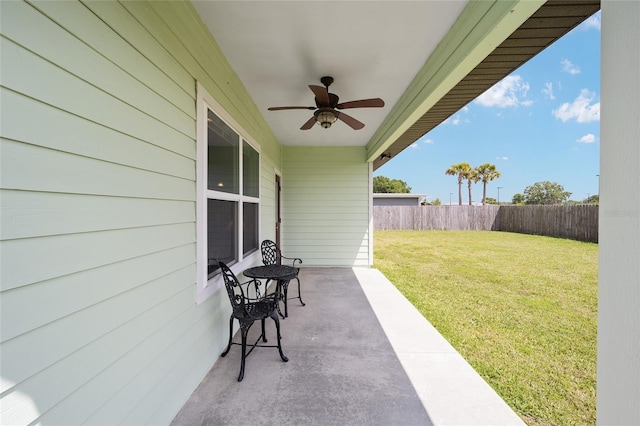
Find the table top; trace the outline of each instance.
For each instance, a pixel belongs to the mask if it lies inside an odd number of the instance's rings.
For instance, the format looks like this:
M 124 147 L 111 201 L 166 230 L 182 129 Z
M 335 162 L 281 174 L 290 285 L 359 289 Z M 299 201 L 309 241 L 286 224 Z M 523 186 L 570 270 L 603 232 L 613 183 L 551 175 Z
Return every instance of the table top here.
M 298 272 L 298 269 L 287 265 L 262 265 L 246 269 L 243 273 L 246 277 L 276 280 L 287 280 L 295 278 Z

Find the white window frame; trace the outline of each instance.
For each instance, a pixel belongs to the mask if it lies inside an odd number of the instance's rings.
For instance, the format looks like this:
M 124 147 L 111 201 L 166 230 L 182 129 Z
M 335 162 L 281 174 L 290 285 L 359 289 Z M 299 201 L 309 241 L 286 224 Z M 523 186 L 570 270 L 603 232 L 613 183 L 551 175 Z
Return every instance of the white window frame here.
M 260 260 L 260 248 L 245 256 L 243 252 L 243 202 L 249 202 L 258 204 L 258 217 L 256 226 L 258 227 L 258 244 L 261 239 L 261 196 L 262 180 L 261 176 L 262 158 L 259 145 L 244 130 L 207 91 L 198 81 L 196 105 L 197 110 L 196 119 L 197 130 L 196 187 L 196 236 L 197 262 L 197 304 L 200 304 L 223 287 L 222 276 L 218 274 L 208 279 L 207 233 L 207 199 L 214 199 L 238 202 L 237 216 L 238 226 L 237 262 L 230 266 L 233 272 L 237 275 Z M 215 114 L 238 134 L 240 139 L 239 166 L 239 182 L 240 194 L 231 194 L 207 189 L 208 165 L 207 157 L 208 143 L 207 139 L 208 135 L 208 109 Z M 259 194 L 257 198 L 242 195 L 243 185 L 243 139 L 258 153 Z

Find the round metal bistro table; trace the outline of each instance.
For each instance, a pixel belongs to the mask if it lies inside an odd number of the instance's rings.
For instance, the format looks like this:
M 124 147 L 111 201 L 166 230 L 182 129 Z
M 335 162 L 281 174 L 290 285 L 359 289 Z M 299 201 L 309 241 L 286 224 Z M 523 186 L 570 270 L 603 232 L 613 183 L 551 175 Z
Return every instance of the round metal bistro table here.
M 269 281 L 273 280 L 277 282 L 275 293 L 279 303 L 282 296 L 282 289 L 284 284 L 297 276 L 298 272 L 296 268 L 286 265 L 263 265 L 246 269 L 242 273 L 248 278 L 266 279 L 265 289 L 268 285 Z M 283 319 L 285 317 L 280 310 L 278 302 L 278 311 Z

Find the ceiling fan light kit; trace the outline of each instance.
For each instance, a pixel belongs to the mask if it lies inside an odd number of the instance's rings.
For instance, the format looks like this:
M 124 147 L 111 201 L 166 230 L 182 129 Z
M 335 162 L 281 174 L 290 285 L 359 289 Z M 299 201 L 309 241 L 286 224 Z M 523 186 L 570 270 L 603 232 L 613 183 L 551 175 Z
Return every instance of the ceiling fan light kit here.
M 316 120 L 317 124 L 324 128 L 330 128 L 332 124 L 336 122 L 338 118 L 333 110 L 329 108 L 324 108 L 317 111 Z
M 384 106 L 384 100 L 377 98 L 365 99 L 340 103 L 338 96 L 328 91 L 329 86 L 333 83 L 334 79 L 329 76 L 321 77 L 321 82 L 324 86 L 309 85 L 310 90 L 314 93 L 315 99 L 316 107 L 296 106 L 270 107 L 269 111 L 297 109 L 315 110 L 313 116 L 301 126 L 300 130 L 307 130 L 313 127 L 314 122 L 318 124 L 325 129 L 329 128 L 338 120 L 342 121 L 353 129 L 358 130 L 364 127 L 363 123 L 348 115 L 342 112 L 336 111 L 336 109 L 363 108 L 378 108 Z

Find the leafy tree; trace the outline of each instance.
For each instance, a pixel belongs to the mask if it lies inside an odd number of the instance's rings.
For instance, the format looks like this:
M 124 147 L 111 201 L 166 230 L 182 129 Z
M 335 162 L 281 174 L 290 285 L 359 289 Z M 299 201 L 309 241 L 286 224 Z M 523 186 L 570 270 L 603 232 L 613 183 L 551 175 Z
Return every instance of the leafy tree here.
M 591 195 L 581 202 L 584 204 L 599 204 L 599 195 Z
M 523 204 L 525 203 L 525 199 L 523 194 L 519 193 L 515 193 L 512 199 L 512 203 L 515 204 Z
M 538 182 L 524 189 L 524 196 L 525 204 L 560 204 L 566 202 L 572 193 L 564 191 L 564 186 L 554 182 L 544 181 L 542 182 Z
M 486 190 L 488 182 L 500 177 L 501 173 L 497 171 L 496 166 L 488 163 L 484 163 L 476 168 L 476 172 L 479 179 L 483 184 L 483 189 L 482 204 L 486 204 Z
M 434 199 L 432 202 L 428 202 L 427 198 L 426 197 L 422 199 L 420 204 L 423 206 L 437 206 L 441 205 L 441 202 L 439 198 Z
M 453 165 L 445 171 L 446 176 L 447 175 L 457 176 L 458 183 L 459 189 L 458 193 L 459 199 L 459 205 L 462 205 L 462 181 L 468 177 L 472 169 L 469 163 L 459 163 Z
M 412 188 L 408 186 L 407 183 L 399 179 L 391 179 L 387 177 L 383 176 L 375 176 L 373 179 L 373 193 L 410 193 Z
M 498 205 L 498 203 L 496 199 L 491 197 L 486 197 L 485 200 L 484 204 L 497 205 Z

